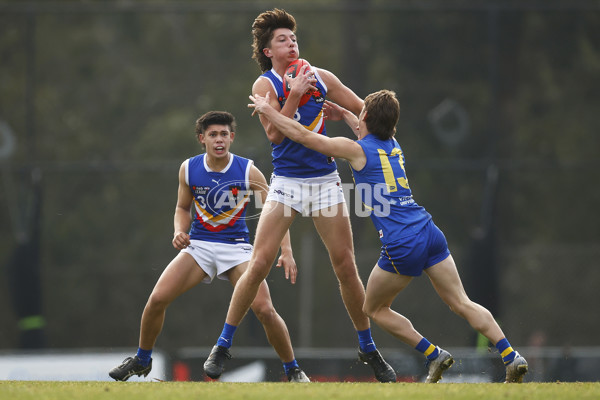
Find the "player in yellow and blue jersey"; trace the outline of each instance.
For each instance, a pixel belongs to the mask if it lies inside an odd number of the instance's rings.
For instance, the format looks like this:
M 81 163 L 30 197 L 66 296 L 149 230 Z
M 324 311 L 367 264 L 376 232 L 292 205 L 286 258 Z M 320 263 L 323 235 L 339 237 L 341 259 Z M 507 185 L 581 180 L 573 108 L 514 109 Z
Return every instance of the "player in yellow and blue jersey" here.
M 270 106 L 269 97 L 256 94 L 250 97 L 253 102 L 251 106 L 287 137 L 312 149 L 317 149 L 325 155 L 342 158 L 349 161 L 357 188 L 379 234 L 382 244 L 379 260 L 372 271 L 367 284 L 364 310 L 377 324 L 397 338 L 410 345 L 425 355 L 428 372 L 426 382 L 434 383 L 440 380 L 444 371 L 451 366 L 454 360 L 450 353 L 432 344 L 416 330 L 408 319 L 390 308 L 394 299 L 410 282 L 413 278 L 425 272 L 442 300 L 455 312 L 466 319 L 471 326 L 495 344 L 506 367 L 505 383 L 522 382 L 524 374 L 529 370 L 525 359 L 513 349 L 490 312 L 485 308 L 469 299 L 464 289 L 443 233 L 433 222 L 430 214 L 414 201 L 404 167 L 405 159 L 401 148 L 394 137 L 399 116 L 400 107 L 394 92 L 383 90 L 366 96 L 363 108 L 358 116 L 334 103 L 327 102 L 324 107 L 327 119 L 344 120 L 353 130 L 357 137 L 357 141 L 342 137 L 330 138 L 313 133 L 294 121 L 284 117 Z
M 167 307 L 179 296 L 200 283 L 211 283 L 215 276 L 224 280 L 229 280 L 234 287 L 247 267 L 252 252 L 246 220 L 246 210 L 251 194 L 258 195 L 264 203 L 268 186 L 264 176 L 251 160 L 235 155 L 229 151 L 235 135 L 236 123 L 232 114 L 221 111 L 210 111 L 196 121 L 196 133 L 199 142 L 204 145 L 206 152 L 184 161 L 179 169 L 179 183 L 177 203 L 174 219 L 174 236 L 171 244 L 180 252 L 163 271 L 148 300 L 142 315 L 138 350 L 135 356 L 127 358 L 108 373 L 115 380 L 124 381 L 133 375 L 147 376 L 152 367 L 151 353 L 164 322 Z M 268 339 L 282 361 L 285 372 L 290 382 L 309 382 L 308 378 L 300 368 L 295 358 L 286 324 L 273 307 L 267 283 L 262 280 L 251 307 L 264 328 Z M 297 271 L 288 232 L 281 241 L 281 254 L 278 265 L 284 267 L 286 276 L 295 284 Z

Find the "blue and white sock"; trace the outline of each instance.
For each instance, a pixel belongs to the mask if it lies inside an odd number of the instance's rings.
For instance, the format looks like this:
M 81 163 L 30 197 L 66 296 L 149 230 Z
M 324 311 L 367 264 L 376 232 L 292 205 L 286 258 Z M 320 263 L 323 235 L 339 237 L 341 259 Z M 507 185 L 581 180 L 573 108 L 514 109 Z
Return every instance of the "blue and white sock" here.
M 226 323 L 225 322 L 223 330 L 217 342 L 217 345 L 220 346 L 227 348 L 230 348 L 232 344 L 233 336 L 237 328 L 236 326 L 230 325 Z
M 145 349 L 138 348 L 137 354 L 136 354 L 139 360 L 140 360 L 140 364 L 144 366 L 144 367 L 149 365 L 150 361 L 151 361 L 152 349 L 148 350 L 143 350 Z
M 371 329 L 370 328 L 361 331 L 357 331 L 357 332 L 359 339 L 359 344 L 360 348 L 363 352 L 368 353 L 375 351 L 377 348 L 371 335 Z
M 290 369 L 294 368 L 295 367 L 299 367 L 299 365 L 296 359 L 293 360 L 293 361 L 285 363 L 283 363 L 284 368 L 286 376 L 289 373 Z

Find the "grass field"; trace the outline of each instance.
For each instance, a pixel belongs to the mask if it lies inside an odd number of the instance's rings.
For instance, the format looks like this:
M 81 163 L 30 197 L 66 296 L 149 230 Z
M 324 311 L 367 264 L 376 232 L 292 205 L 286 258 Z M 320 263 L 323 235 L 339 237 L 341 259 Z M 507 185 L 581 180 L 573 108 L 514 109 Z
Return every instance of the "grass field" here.
M 578 399 L 600 399 L 600 383 L 530 383 L 507 385 L 498 383 L 486 384 L 460 384 L 456 383 L 442 384 L 402 383 L 390 384 L 368 383 L 319 383 L 301 384 L 279 383 L 230 383 L 208 382 L 158 382 L 154 383 L 140 382 L 62 382 L 40 381 L 0 381 L 0 400 L 51 399 L 61 400 L 78 399 L 92 400 L 105 399 L 132 399 L 155 400 L 198 399 L 241 400 L 334 399 L 372 400 L 387 399 L 460 399 L 464 400 L 513 399 Z

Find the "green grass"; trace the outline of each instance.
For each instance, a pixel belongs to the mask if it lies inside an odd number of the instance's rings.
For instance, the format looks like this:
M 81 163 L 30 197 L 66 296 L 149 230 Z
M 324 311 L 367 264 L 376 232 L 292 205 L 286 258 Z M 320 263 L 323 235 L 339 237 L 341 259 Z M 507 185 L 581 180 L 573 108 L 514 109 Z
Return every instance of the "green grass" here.
M 174 400 L 179 399 L 257 400 L 320 399 L 334 400 L 343 399 L 363 400 L 376 399 L 459 399 L 463 400 L 498 399 L 578 399 L 600 399 L 600 383 L 530 383 L 507 385 L 498 383 L 486 384 L 444 384 L 402 383 L 390 384 L 368 383 L 319 383 L 301 384 L 279 383 L 229 383 L 207 382 L 158 382 L 154 383 L 90 382 L 13 381 L 0 381 L 0 399 L 20 400 L 31 399 L 39 400 L 52 399 L 60 400 L 79 399 L 91 400 L 106 399 Z

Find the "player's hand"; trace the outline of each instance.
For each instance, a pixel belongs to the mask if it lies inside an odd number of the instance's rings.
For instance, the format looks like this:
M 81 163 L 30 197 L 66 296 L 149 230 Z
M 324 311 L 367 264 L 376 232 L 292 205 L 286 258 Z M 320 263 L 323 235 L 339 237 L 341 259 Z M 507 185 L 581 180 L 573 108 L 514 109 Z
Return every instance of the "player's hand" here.
M 343 115 L 345 110 L 344 108 L 328 100 L 326 100 L 323 105 L 324 119 L 334 121 L 339 121 L 343 119 Z
M 191 243 L 189 234 L 188 234 L 184 232 L 175 232 L 172 242 L 173 245 L 176 249 L 181 250 L 188 247 Z
M 269 104 L 270 98 L 270 94 L 268 91 L 264 97 L 258 94 L 250 95 L 249 98 L 253 103 L 248 103 L 248 108 L 253 108 L 254 110 L 251 116 L 253 116 L 257 113 L 261 114 L 264 113 L 265 109 L 271 105 Z
M 288 84 L 290 89 L 290 93 L 293 92 L 303 94 L 308 92 L 317 90 L 316 84 L 317 80 L 312 69 L 310 69 L 308 65 L 303 65 L 296 76 L 292 78 L 288 76 L 284 76 Z
M 297 273 L 297 266 L 292 254 L 288 253 L 282 253 L 278 259 L 276 266 L 277 268 L 281 268 L 283 266 L 284 270 L 285 278 L 290 280 L 291 283 L 294 284 L 296 283 Z

